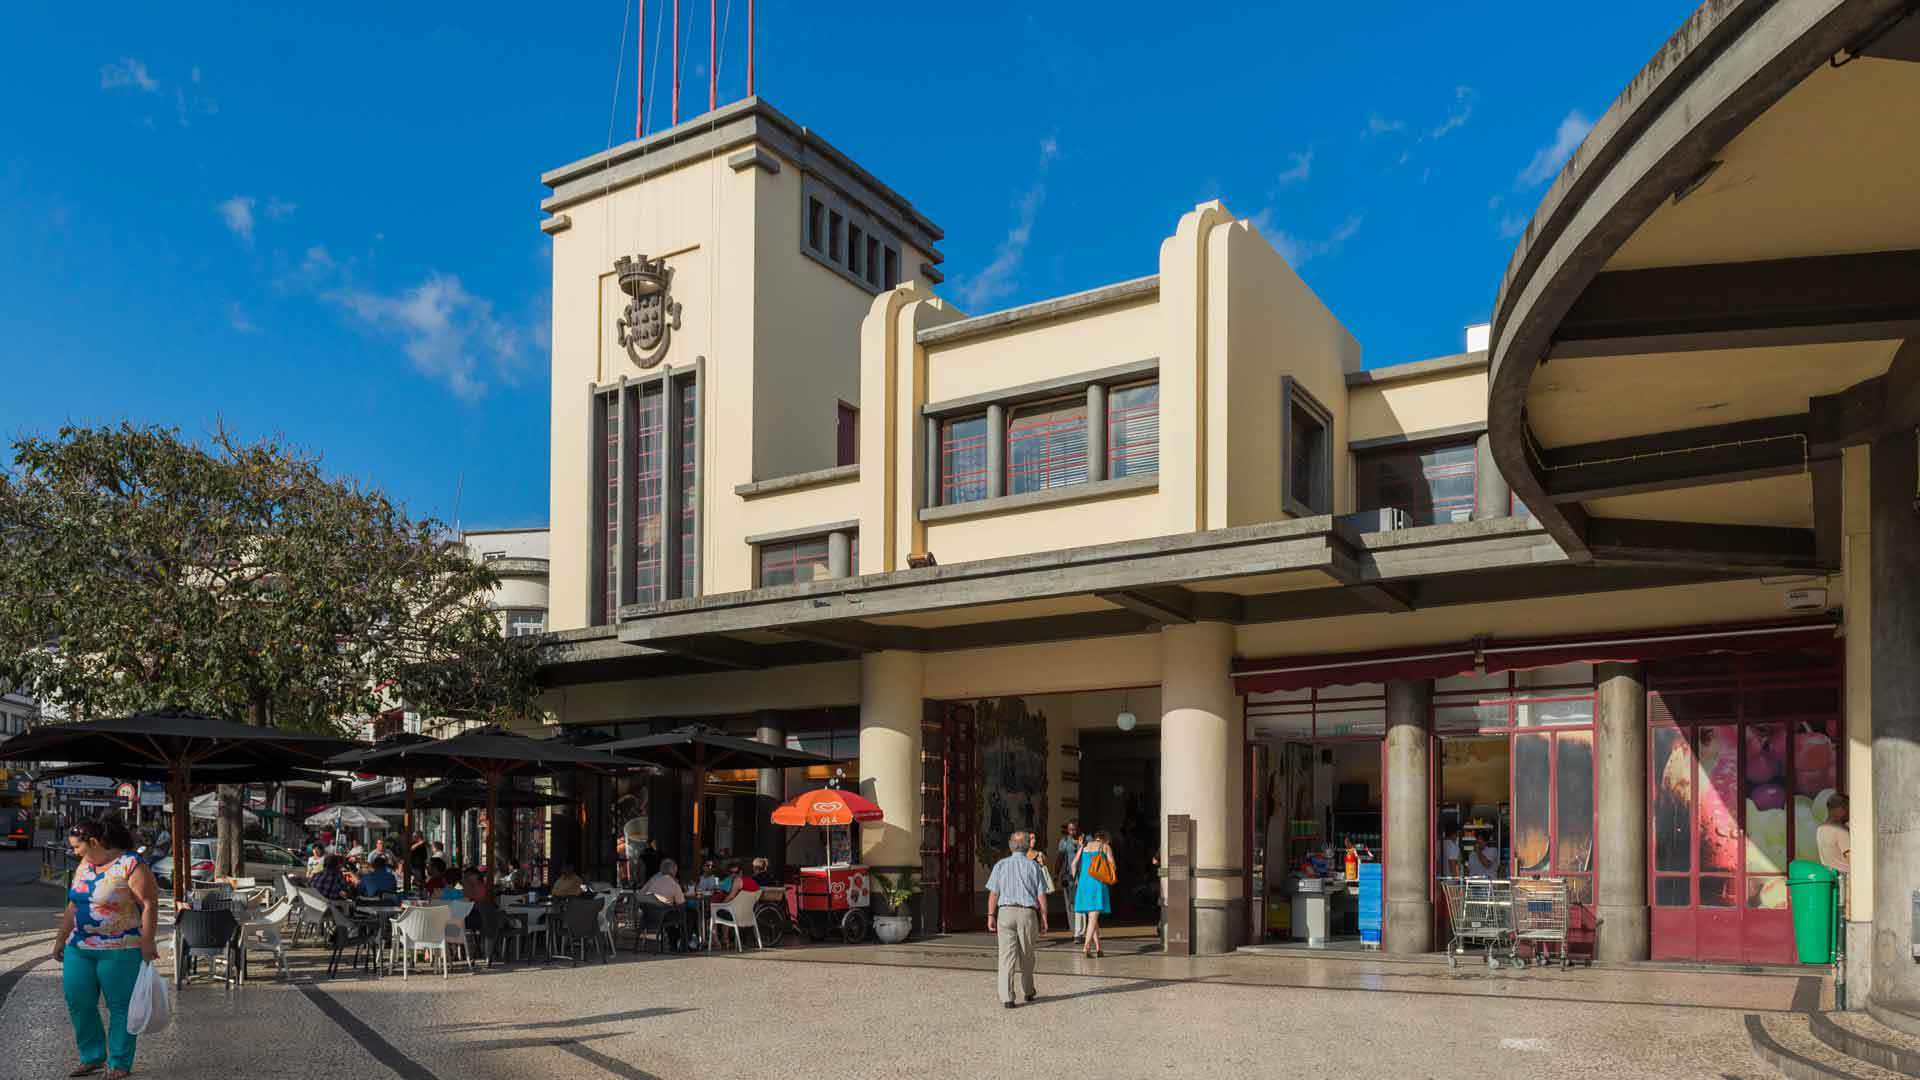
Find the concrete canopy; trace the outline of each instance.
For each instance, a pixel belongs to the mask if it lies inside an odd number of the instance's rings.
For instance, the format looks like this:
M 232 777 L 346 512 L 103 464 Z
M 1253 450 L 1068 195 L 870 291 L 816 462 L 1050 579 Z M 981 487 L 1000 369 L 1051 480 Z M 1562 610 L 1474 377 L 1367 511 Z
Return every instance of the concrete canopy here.
M 1877 380 L 1920 359 L 1920 348 L 1901 348 L 1920 333 L 1920 201 L 1910 182 L 1920 167 L 1920 51 L 1912 48 L 1920 23 L 1905 0 L 1735 1 L 1706 3 L 1671 37 L 1588 134 L 1545 196 L 1506 270 L 1493 321 L 1488 426 L 1495 458 L 1519 497 L 1574 560 L 1677 564 L 1720 564 L 1729 552 L 1803 569 L 1832 568 L 1838 519 L 1839 447 L 1869 436 L 1877 420 L 1840 411 L 1870 396 L 1899 413 L 1905 398 Z

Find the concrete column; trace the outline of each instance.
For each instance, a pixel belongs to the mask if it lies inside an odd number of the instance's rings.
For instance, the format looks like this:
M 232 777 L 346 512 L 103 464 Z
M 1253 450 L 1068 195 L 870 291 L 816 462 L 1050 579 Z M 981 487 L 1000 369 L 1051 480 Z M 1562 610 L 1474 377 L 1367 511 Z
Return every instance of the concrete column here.
M 1390 680 L 1386 684 L 1385 886 L 1382 951 L 1403 954 L 1431 952 L 1433 919 L 1430 846 L 1432 813 L 1430 727 L 1433 686 L 1431 679 Z
M 1187 814 L 1193 819 L 1195 880 L 1192 943 L 1196 955 L 1225 953 L 1240 945 L 1244 935 L 1242 821 L 1234 811 L 1242 781 L 1237 764 L 1242 760 L 1245 735 L 1240 700 L 1230 681 L 1235 632 L 1230 624 L 1215 622 L 1165 625 L 1160 635 L 1162 653 L 1161 802 L 1163 851 L 1165 834 L 1164 815 Z
M 1107 388 L 1103 385 L 1096 384 L 1088 387 L 1086 392 L 1087 454 L 1087 478 L 1090 482 L 1106 479 L 1108 450 Z
M 1870 446 L 1847 447 L 1843 455 L 1842 517 L 1845 536 L 1843 555 L 1844 583 L 1844 647 L 1846 774 L 1851 806 L 1850 828 L 1852 851 L 1847 903 L 1848 1007 L 1864 1010 L 1872 997 L 1871 972 L 1875 846 L 1873 769 L 1872 620 L 1874 601 L 1871 569 Z
M 1650 957 L 1650 918 L 1648 872 L 1648 733 L 1644 666 L 1639 663 L 1603 663 L 1596 666 L 1597 697 L 1596 728 L 1597 867 L 1599 882 L 1595 914 L 1605 923 L 1597 938 L 1597 959 L 1608 962 L 1641 961 Z
M 760 842 L 756 853 L 767 857 L 773 870 L 777 873 L 784 870 L 785 856 L 784 832 L 782 827 L 771 823 L 768 818 L 774 808 L 785 800 L 785 769 L 767 768 L 756 771 L 755 832 Z M 756 741 L 785 748 L 786 743 L 785 716 L 778 710 L 764 710 L 756 714 Z
M 919 867 L 921 740 L 923 665 L 920 653 L 894 650 L 866 654 L 861 661 L 860 749 L 860 792 L 881 807 L 885 822 L 861 827 L 861 859 L 875 867 Z
M 845 531 L 836 531 L 828 534 L 828 577 L 833 578 L 844 578 L 852 576 L 851 534 Z
M 1006 493 L 1005 451 L 1006 447 L 1006 422 L 1004 405 L 994 404 L 988 406 L 986 413 L 987 443 L 987 498 L 1000 497 Z
M 1492 454 L 1489 435 L 1483 434 L 1477 440 L 1475 450 L 1475 472 L 1476 492 L 1473 519 L 1503 518 L 1511 515 L 1511 489 L 1506 479 L 1499 471 Z
M 1916 437 L 1911 429 L 1876 439 L 1870 459 L 1871 572 L 1873 596 L 1871 624 L 1873 899 L 1870 1007 L 1913 1021 L 1899 1026 L 1920 1029 L 1920 967 L 1910 951 L 1915 940 L 1911 895 L 1920 884 L 1920 802 L 1912 794 L 1920 788 L 1920 666 L 1912 661 L 1920 651 L 1920 514 L 1916 509 Z

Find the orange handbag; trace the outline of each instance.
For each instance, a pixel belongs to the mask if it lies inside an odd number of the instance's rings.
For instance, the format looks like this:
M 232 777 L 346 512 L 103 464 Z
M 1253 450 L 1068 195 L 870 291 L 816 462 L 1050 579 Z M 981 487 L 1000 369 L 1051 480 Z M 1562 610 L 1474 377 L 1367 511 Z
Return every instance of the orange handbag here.
M 1088 861 L 1087 872 L 1094 880 L 1108 886 L 1114 885 L 1117 879 L 1112 861 L 1105 852 L 1092 852 Z

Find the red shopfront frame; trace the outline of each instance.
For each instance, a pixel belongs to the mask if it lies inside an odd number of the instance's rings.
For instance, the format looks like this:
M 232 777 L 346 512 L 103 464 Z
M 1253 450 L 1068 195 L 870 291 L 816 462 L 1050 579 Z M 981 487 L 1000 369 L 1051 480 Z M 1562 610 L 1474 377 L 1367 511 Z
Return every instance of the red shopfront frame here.
M 1812 834 L 1827 799 L 1845 789 L 1843 673 L 1831 648 L 1746 656 L 1704 656 L 1655 663 L 1649 667 L 1648 900 L 1651 907 L 1651 954 L 1654 959 L 1791 964 L 1795 958 L 1785 876 L 1789 860 L 1817 858 Z
M 1574 953 L 1591 952 L 1597 923 L 1594 908 L 1602 869 L 1598 860 L 1596 689 L 1591 665 L 1575 664 L 1541 669 L 1435 680 L 1431 744 L 1431 805 L 1437 808 L 1443 795 L 1444 738 L 1464 736 L 1505 736 L 1508 747 L 1507 794 L 1511 827 L 1505 872 L 1512 878 L 1564 878 L 1570 887 L 1569 940 Z M 1430 845 L 1437 948 L 1444 948 L 1450 934 L 1449 916 L 1438 884 L 1439 814 L 1434 812 Z

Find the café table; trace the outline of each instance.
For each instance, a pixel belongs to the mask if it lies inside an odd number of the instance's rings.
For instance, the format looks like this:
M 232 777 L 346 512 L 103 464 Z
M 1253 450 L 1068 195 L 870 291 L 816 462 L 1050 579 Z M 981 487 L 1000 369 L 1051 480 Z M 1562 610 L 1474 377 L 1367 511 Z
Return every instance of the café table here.
M 553 956 L 551 930 L 545 923 L 552 910 L 552 905 L 550 901 L 501 903 L 500 910 L 510 918 L 517 918 L 522 923 L 524 936 L 529 938 L 544 933 L 547 938 L 547 950 L 549 958 Z M 532 947 L 529 940 L 529 954 Z

